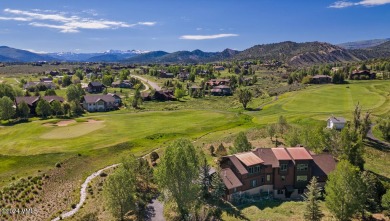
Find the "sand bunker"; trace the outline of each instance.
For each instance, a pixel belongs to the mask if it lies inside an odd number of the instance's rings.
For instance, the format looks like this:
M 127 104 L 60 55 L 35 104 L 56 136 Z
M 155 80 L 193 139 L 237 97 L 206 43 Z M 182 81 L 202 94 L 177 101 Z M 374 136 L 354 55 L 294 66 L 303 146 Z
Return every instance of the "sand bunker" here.
M 72 120 L 74 122 L 69 122 L 68 124 L 62 123 L 60 127 L 55 127 L 50 131 L 46 133 L 41 136 L 40 137 L 44 139 L 63 139 L 79 137 L 100 129 L 104 127 L 105 126 L 104 121 L 100 121 L 89 119 L 91 120 L 89 120 L 85 122 L 77 122 L 76 124 L 76 121 Z M 60 123 L 59 121 L 57 124 Z M 68 126 L 65 125 L 70 125 Z

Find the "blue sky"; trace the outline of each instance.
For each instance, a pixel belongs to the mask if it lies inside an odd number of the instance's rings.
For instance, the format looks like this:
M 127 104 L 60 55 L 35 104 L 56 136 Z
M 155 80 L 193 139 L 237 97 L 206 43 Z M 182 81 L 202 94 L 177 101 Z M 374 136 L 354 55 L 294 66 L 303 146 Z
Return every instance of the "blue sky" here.
M 350 0 L 346 1 L 324 0 L 219 0 L 174 1 L 166 0 L 146 0 L 142 1 L 124 0 L 69 0 L 65 1 L 41 0 L 1 0 L 0 9 L 0 45 L 41 52 L 58 52 L 62 51 L 83 52 L 99 52 L 111 49 L 118 49 L 125 50 L 130 49 L 175 51 L 200 49 L 206 51 L 221 51 L 226 48 L 242 50 L 257 44 L 273 43 L 287 40 L 299 42 L 314 41 L 322 41 L 336 44 L 351 41 L 386 38 L 390 38 L 390 0 Z

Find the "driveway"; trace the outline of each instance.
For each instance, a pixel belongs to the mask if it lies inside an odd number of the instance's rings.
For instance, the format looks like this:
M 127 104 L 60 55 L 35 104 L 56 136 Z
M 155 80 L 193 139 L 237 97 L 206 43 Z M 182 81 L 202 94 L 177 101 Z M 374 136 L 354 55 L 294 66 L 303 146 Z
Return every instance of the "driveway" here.
M 150 221 L 165 221 L 165 219 L 163 215 L 163 204 L 157 199 L 153 199 L 151 203 L 148 206 L 147 210 L 147 214 L 145 218 L 145 220 Z
M 136 78 L 144 82 L 145 83 L 149 84 L 155 91 L 160 91 L 161 89 L 161 87 L 155 82 L 153 82 L 143 77 L 136 75 L 131 75 L 131 76 Z

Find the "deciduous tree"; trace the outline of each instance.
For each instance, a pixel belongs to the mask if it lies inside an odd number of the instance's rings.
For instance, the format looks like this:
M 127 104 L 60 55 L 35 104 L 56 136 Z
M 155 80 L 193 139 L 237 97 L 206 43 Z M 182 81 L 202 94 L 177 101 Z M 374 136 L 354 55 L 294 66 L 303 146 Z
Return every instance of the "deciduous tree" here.
M 15 109 L 14 109 L 12 100 L 8 97 L 6 96 L 2 96 L 4 97 L 0 98 L 0 119 L 4 120 L 8 120 L 14 117 L 15 113 Z
M 199 166 L 200 166 L 198 154 L 196 150 L 190 141 L 185 139 L 180 139 L 173 142 L 165 151 L 160 163 L 155 171 L 155 176 L 159 187 L 164 196 L 164 201 L 166 202 L 171 201 L 175 203 L 178 209 L 178 211 L 182 219 L 186 219 L 190 209 L 194 204 L 196 202 L 199 188 L 195 181 L 199 178 Z
M 236 93 L 237 93 L 237 96 L 239 101 L 243 106 L 245 110 L 247 108 L 247 104 L 252 100 L 252 94 L 249 89 L 245 88 L 241 88 L 239 89 L 238 89 Z
M 338 220 L 343 221 L 347 221 L 361 209 L 364 202 L 362 198 L 362 194 L 363 184 L 359 173 L 359 169 L 351 164 L 345 160 L 341 160 L 338 164 L 335 170 L 329 174 L 327 184 L 326 182 L 325 189 L 326 195 L 325 199 L 326 205 L 331 212 Z
M 129 210 L 134 209 L 136 180 L 134 176 L 131 176 L 125 168 L 119 167 L 114 173 L 107 178 L 104 188 L 104 193 L 106 205 L 107 205 L 113 216 L 121 220 L 124 220 L 126 214 Z
M 27 119 L 29 115 L 30 111 L 30 109 L 27 104 L 27 103 L 23 101 L 19 103 L 17 107 L 17 113 L 18 117 L 19 117 L 23 119 Z
M 45 99 L 40 99 L 38 102 L 36 109 L 37 116 L 38 115 L 42 117 L 42 118 L 46 118 L 51 115 L 51 107 L 48 101 L 44 100 Z

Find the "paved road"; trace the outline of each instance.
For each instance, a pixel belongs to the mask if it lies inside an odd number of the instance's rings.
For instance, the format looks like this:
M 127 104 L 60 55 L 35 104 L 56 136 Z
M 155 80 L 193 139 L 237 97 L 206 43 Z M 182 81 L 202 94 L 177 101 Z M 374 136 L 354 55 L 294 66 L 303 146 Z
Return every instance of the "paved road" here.
M 136 75 L 131 75 L 131 76 L 136 78 L 144 82 L 145 83 L 149 84 L 154 90 L 159 91 L 161 90 L 161 87 L 155 82 L 153 82 L 143 77 Z
M 148 210 L 147 215 L 145 219 L 147 221 L 165 221 L 165 219 L 163 215 L 163 205 L 158 199 L 154 199 L 153 198 L 152 203 L 151 202 L 148 206 Z
M 370 129 L 367 134 L 367 138 L 368 138 L 376 142 L 381 144 L 385 147 L 389 148 L 390 150 L 390 143 L 383 141 L 380 140 L 373 135 L 372 130 L 375 124 L 371 124 Z

